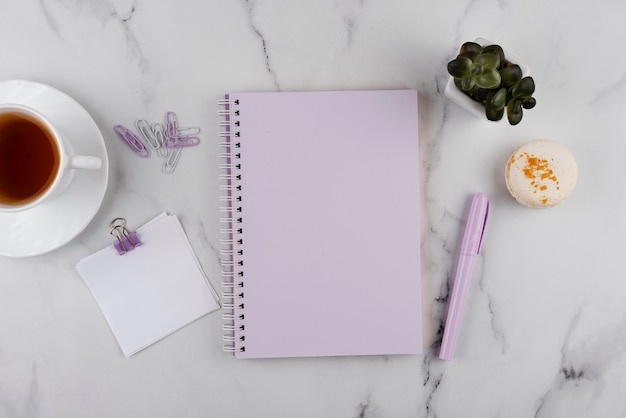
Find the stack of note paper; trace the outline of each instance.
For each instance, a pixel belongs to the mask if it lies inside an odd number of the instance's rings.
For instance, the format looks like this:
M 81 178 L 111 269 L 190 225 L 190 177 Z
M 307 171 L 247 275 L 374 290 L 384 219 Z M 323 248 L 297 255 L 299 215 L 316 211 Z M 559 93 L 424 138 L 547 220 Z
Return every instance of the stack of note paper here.
M 81 260 L 76 267 L 90 290 L 103 313 L 125 356 L 130 356 L 171 334 L 197 319 L 220 308 L 217 295 L 207 279 L 177 217 L 163 213 L 136 231 L 142 244 L 121 256 L 112 245 Z

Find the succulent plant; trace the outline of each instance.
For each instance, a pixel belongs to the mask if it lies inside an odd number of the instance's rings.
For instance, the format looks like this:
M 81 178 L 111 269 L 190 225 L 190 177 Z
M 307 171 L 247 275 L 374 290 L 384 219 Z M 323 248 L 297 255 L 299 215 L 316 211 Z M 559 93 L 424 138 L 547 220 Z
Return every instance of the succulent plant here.
M 537 102 L 532 96 L 535 90 L 534 80 L 530 77 L 522 77 L 522 72 L 520 66 L 507 61 L 503 49 L 498 45 L 489 45 L 484 47 L 474 42 L 467 42 L 462 45 L 457 57 L 448 63 L 448 72 L 454 79 L 456 87 L 474 100 L 484 104 L 486 117 L 490 120 L 497 121 L 503 118 L 506 109 L 507 117 L 511 125 L 516 125 L 521 121 L 523 114 L 523 109 L 532 109 Z

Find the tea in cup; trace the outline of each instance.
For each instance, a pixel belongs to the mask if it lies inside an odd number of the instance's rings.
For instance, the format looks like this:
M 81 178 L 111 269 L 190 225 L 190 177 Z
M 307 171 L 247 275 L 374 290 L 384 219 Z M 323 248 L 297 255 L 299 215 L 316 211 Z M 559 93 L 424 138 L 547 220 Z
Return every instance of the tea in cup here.
M 62 193 L 70 183 L 75 169 L 95 170 L 103 166 L 99 157 L 74 155 L 69 140 L 43 115 L 35 109 L 20 104 L 0 104 L 0 212 L 14 212 L 26 210 L 56 197 Z

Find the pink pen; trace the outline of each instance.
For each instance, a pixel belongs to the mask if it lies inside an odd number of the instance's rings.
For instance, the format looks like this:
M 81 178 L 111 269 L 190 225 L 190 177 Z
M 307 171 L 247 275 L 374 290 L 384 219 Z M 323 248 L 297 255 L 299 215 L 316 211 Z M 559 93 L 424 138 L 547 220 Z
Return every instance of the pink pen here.
M 453 357 L 459 332 L 466 299 L 468 294 L 469 286 L 473 273 L 476 258 L 480 252 L 489 211 L 489 200 L 485 194 L 479 192 L 474 195 L 470 208 L 461 246 L 446 322 L 439 358 L 450 361 Z

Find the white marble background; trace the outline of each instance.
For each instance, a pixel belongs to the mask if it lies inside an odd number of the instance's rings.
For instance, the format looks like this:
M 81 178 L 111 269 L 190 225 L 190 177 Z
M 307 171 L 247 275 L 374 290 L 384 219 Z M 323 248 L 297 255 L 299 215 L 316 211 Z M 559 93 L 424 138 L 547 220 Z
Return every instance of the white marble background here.
M 625 417 L 626 407 L 623 386 L 626 377 L 626 258 L 623 254 L 626 225 L 624 113 L 626 109 L 626 3 L 620 0 L 574 1 L 449 0 L 167 1 L 129 0 L 0 0 L 0 80 L 25 79 L 47 83 L 72 95 L 93 115 L 105 137 L 111 161 L 111 178 L 104 204 L 90 226 L 70 244 L 48 254 L 30 258 L 0 258 L 0 417 L 340 417 L 344 418 Z M 79 259 L 109 243 L 107 224 L 118 215 L 140 225 L 165 209 L 179 216 L 213 285 L 219 286 L 218 238 L 217 98 L 227 91 L 362 89 L 369 88 L 416 88 L 420 90 L 421 171 L 423 178 L 423 285 L 425 354 L 419 356 L 238 361 L 221 352 L 221 315 L 209 315 L 128 360 L 123 357 L 94 300 L 73 267 Z M 529 64 L 537 85 L 537 105 L 517 127 L 481 122 L 442 97 L 446 65 L 462 42 L 480 36 L 499 43 Z M 533 211 L 517 204 L 507 193 L 502 175 L 506 159 L 516 146 L 536 138 L 552 138 L 568 146 L 578 159 L 580 175 L 577 191 L 560 207 Z M 468 198 L 479 189 L 492 197 L 492 217 L 472 288 L 455 361 L 441 362 L 436 357 L 449 290 L 448 284 Z M 183 124 L 201 126 L 203 145 L 184 154 L 174 175 L 162 175 L 158 159 L 139 160 L 111 131 L 116 123 L 131 125 L 137 117 L 158 121 L 166 110 L 176 110 Z

